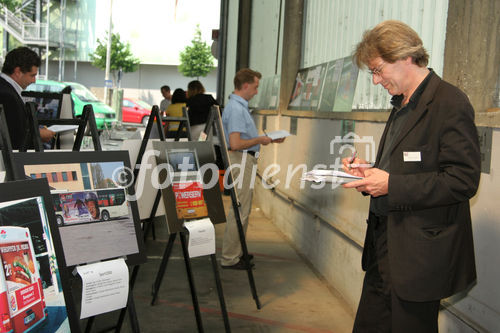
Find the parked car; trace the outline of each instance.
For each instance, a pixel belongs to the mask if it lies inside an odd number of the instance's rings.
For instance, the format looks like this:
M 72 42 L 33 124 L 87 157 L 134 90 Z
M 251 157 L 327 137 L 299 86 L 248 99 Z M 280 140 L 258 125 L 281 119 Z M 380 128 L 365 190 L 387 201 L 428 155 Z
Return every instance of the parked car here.
M 37 80 L 36 82 L 28 86 L 26 90 L 30 91 L 58 93 L 68 85 L 72 87 L 71 97 L 74 103 L 74 116 L 77 117 L 82 115 L 84 105 L 91 104 L 95 115 L 97 128 L 102 129 L 106 127 L 111 127 L 112 123 L 116 121 L 116 115 L 113 109 L 101 101 L 87 88 L 83 85 L 75 82 L 61 82 L 49 80 Z
M 122 115 L 122 122 L 138 123 L 142 123 L 145 127 L 148 122 L 152 107 L 151 105 L 143 101 L 129 98 L 123 98 Z

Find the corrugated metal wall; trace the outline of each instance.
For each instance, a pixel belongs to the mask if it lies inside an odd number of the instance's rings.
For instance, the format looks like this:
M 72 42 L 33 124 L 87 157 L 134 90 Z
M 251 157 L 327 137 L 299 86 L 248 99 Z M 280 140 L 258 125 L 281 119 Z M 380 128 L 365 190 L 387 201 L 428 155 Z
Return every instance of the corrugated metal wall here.
M 301 67 L 308 67 L 318 64 L 350 55 L 361 38 L 364 31 L 387 19 L 397 19 L 409 24 L 420 36 L 430 55 L 429 66 L 433 68 L 437 74 L 442 75 L 444 54 L 448 0 L 306 0 L 303 48 Z M 390 97 L 381 86 L 373 86 L 370 76 L 365 72 L 360 72 L 353 104 L 353 109 L 388 109 Z

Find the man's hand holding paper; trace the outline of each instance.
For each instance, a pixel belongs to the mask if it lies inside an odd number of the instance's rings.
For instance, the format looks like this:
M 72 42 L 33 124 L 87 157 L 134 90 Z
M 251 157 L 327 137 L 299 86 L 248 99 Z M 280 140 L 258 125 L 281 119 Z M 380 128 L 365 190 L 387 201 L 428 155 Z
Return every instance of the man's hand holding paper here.
M 369 194 L 374 197 L 376 197 L 388 194 L 388 183 L 389 173 L 380 169 L 376 168 L 368 168 L 363 171 L 364 178 L 360 180 L 354 181 L 343 185 L 344 188 L 355 188 L 359 192 L 364 192 Z M 352 169 L 351 171 L 355 172 L 356 169 Z
M 284 141 L 284 137 L 285 138 L 288 136 L 290 136 L 290 134 L 288 131 L 284 130 L 278 130 L 276 131 L 268 132 L 264 132 L 265 134 L 273 140 L 273 142 L 279 143 Z

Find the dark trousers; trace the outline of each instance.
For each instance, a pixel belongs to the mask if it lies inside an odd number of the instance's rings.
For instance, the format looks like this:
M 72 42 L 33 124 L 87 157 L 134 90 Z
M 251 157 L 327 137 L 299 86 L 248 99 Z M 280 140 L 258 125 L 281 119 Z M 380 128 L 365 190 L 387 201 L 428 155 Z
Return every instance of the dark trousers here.
M 353 328 L 353 333 L 375 332 L 414 333 L 429 333 L 438 332 L 438 313 L 440 301 L 418 302 L 407 301 L 400 298 L 395 293 L 391 283 L 391 277 L 388 257 L 387 240 L 387 218 L 370 214 L 367 233 L 371 233 L 367 239 L 365 254 L 367 258 L 367 269 L 364 279 L 362 293 Z

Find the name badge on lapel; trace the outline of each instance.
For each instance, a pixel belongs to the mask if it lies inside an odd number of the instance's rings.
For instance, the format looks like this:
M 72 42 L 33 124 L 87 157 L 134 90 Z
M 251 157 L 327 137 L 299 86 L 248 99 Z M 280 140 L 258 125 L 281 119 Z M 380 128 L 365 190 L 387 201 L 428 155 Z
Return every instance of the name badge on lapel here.
M 420 162 L 421 160 L 421 153 L 420 151 L 412 152 L 405 152 L 407 151 L 403 152 L 403 158 L 404 162 Z

